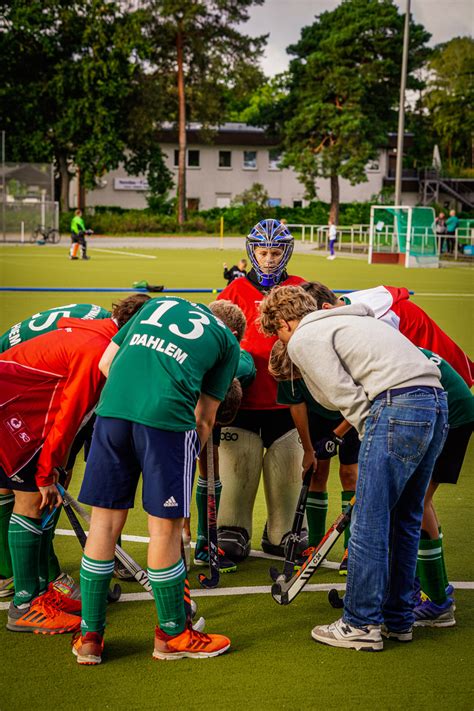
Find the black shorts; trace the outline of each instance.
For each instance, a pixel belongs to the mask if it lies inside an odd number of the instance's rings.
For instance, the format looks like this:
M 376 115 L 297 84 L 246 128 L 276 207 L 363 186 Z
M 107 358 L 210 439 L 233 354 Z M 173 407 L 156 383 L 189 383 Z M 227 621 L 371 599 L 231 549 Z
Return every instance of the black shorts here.
M 40 449 L 29 462 L 12 477 L 8 477 L 2 468 L 0 466 L 0 488 L 4 488 L 16 491 L 29 492 L 39 492 L 35 477 L 37 468 L 37 464 L 41 451 Z
M 356 429 L 353 427 L 344 435 L 343 442 L 339 447 L 338 453 L 340 464 L 348 465 L 357 464 L 359 453 L 361 443 Z M 314 413 L 308 413 L 310 435 L 313 444 L 318 440 L 330 434 L 343 420 L 342 418 L 338 420 L 334 420 L 323 417 Z
M 255 433 L 260 436 L 266 449 L 267 449 L 278 439 L 295 427 L 289 408 L 274 410 L 239 410 L 230 427 L 238 427 Z
M 432 476 L 432 480 L 437 483 L 443 483 L 456 484 L 460 474 L 471 434 L 473 430 L 473 423 L 469 423 L 449 430 L 444 446 L 435 464 Z

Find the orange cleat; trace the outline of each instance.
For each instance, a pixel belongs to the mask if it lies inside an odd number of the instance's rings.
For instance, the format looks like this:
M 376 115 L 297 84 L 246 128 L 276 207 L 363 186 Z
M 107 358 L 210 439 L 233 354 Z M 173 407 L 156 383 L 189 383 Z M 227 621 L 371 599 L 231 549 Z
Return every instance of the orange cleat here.
M 218 656 L 226 651 L 230 646 L 230 641 L 226 636 L 215 634 L 205 634 L 194 630 L 191 626 L 187 626 L 180 635 L 170 636 L 164 632 L 157 626 L 155 630 L 155 645 L 153 655 L 154 659 L 167 660 L 175 660 L 185 658 L 206 658 Z
M 16 608 L 12 601 L 8 613 L 7 629 L 16 632 L 33 632 L 37 634 L 46 634 L 51 635 L 75 632 L 80 628 L 80 619 L 76 616 L 60 610 L 51 600 L 51 596 L 47 593 L 34 599 L 28 608 Z
M 81 615 L 81 600 L 73 599 L 68 595 L 61 592 L 50 583 L 45 596 L 49 602 L 60 610 L 69 614 L 76 615 Z
M 74 637 L 72 641 L 72 653 L 76 656 L 78 664 L 87 665 L 96 665 L 100 664 L 102 660 L 101 656 L 104 648 L 104 643 L 103 636 L 97 632 L 87 632 L 85 636 L 81 636 L 81 631 L 79 630 Z

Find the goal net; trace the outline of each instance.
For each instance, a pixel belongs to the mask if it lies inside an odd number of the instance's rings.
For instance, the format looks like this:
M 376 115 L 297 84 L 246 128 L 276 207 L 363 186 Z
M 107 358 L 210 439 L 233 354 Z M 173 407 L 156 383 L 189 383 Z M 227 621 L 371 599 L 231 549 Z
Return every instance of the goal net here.
M 437 268 L 439 264 L 439 258 L 437 240 L 435 230 L 435 213 L 433 208 L 429 207 L 388 206 L 374 205 L 371 210 L 369 241 L 369 263 L 394 263 L 403 264 L 407 267 L 426 267 Z

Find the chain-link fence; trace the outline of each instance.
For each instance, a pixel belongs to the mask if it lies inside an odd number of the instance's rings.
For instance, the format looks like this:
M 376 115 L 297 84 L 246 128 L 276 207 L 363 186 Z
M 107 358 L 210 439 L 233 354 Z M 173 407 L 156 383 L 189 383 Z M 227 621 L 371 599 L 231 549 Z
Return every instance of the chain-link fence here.
M 39 227 L 47 230 L 51 228 L 58 228 L 59 213 L 58 204 L 54 200 L 54 173 L 52 164 L 28 163 L 5 163 L 0 166 L 0 238 L 5 242 L 17 242 L 30 241 L 35 230 Z

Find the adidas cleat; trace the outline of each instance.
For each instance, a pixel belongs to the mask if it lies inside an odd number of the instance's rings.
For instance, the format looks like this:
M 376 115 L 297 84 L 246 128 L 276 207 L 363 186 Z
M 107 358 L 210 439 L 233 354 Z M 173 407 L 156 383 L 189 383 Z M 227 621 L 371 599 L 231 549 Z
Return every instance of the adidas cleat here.
M 237 565 L 227 557 L 222 549 L 218 547 L 219 565 L 220 573 L 229 573 L 237 571 Z M 209 561 L 208 546 L 206 546 L 200 550 L 195 549 L 194 564 L 198 566 L 209 566 Z
M 28 607 L 17 608 L 12 601 L 8 613 L 7 629 L 14 632 L 32 632 L 38 634 L 46 634 L 51 635 L 75 632 L 80 628 L 80 620 L 77 616 L 64 612 L 54 605 L 48 597 L 47 593 L 34 599 Z
M 446 602 L 439 605 L 428 599 L 423 602 L 414 609 L 415 620 L 414 627 L 451 627 L 456 625 L 456 621 L 454 615 L 454 604 L 452 598 L 447 598 Z
M 76 656 L 78 664 L 85 665 L 97 665 L 101 663 L 102 659 L 102 654 L 104 647 L 104 641 L 102 635 L 96 632 L 87 632 L 85 636 L 82 636 L 80 630 L 74 637 L 72 643 L 72 653 Z
M 69 614 L 76 615 L 81 615 L 81 600 L 75 599 L 62 593 L 50 583 L 47 591 L 43 597 L 51 604 L 60 610 Z
M 170 636 L 164 632 L 157 626 L 155 630 L 155 644 L 153 654 L 153 658 L 161 660 L 176 660 L 184 658 L 191 658 L 198 659 L 214 657 L 224 653 L 230 646 L 230 641 L 226 636 L 215 634 L 208 635 L 197 631 L 188 626 L 180 635 Z
M 62 572 L 50 585 L 60 593 L 71 598 L 76 600 L 80 599 L 80 587 L 74 580 L 71 576 L 64 572 Z
M 343 557 L 339 566 L 339 575 L 344 576 L 348 575 L 347 574 L 348 564 L 348 549 L 346 548 L 344 552 L 344 553 Z

